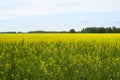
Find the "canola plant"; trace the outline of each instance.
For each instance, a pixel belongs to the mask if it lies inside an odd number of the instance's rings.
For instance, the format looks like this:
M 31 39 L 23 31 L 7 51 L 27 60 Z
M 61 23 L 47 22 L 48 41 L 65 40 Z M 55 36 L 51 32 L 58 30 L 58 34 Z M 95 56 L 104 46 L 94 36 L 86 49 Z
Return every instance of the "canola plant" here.
M 3 80 L 119 80 L 120 78 L 120 34 L 0 34 L 0 79 Z

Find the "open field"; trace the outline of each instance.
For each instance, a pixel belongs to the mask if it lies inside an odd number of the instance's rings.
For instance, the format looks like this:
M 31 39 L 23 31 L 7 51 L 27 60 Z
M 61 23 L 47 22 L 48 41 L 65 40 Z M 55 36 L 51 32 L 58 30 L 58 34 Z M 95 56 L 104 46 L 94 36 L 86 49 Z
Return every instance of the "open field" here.
M 0 34 L 0 79 L 3 80 L 120 80 L 120 34 Z

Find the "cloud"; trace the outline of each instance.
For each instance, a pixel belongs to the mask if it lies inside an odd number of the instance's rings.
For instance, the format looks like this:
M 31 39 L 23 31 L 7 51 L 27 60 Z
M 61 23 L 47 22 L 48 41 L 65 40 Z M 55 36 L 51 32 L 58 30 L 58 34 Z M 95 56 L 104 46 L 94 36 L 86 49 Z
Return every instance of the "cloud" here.
M 84 20 L 82 21 L 80 22 L 85 24 L 88 23 L 94 23 L 92 21 Z
M 115 23 L 120 24 L 120 21 L 116 21 L 112 22 Z
M 73 0 L 75 1 L 71 0 L 32 0 L 30 1 L 34 3 L 32 4 L 58 4 L 69 3 L 74 2 L 79 0 Z
M 70 13 L 80 13 L 101 12 L 118 11 L 120 11 L 120 4 L 119 6 L 120 1 L 118 0 L 0 0 L 0 7 L 3 7 L 1 8 L 0 9 L 0 17 L 1 21 L 3 19 L 15 19 L 26 16 L 41 15 L 59 14 Z M 13 6 L 12 8 L 10 7 Z

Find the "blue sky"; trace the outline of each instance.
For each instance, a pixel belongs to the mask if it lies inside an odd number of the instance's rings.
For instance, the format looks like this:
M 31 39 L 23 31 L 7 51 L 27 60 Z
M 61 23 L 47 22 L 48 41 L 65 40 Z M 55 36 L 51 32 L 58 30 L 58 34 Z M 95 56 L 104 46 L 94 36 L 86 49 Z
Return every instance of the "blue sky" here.
M 0 31 L 23 31 L 40 30 L 61 31 L 68 30 L 72 28 L 77 29 L 75 30 L 80 30 L 84 27 L 95 26 L 101 26 L 99 27 L 106 26 L 104 27 L 115 26 L 120 27 L 120 4 L 119 6 L 120 0 L 0 0 Z

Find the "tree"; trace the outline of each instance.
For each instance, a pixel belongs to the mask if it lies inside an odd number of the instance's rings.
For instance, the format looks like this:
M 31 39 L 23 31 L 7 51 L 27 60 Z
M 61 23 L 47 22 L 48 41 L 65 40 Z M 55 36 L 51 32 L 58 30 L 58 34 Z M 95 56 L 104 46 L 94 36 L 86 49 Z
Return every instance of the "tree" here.
M 75 29 L 70 29 L 70 31 L 68 32 L 72 33 L 76 33 Z
M 118 27 L 117 29 L 114 25 L 112 28 L 112 32 L 114 33 L 118 33 L 119 32 Z
M 98 29 L 98 33 L 105 33 L 106 31 L 104 27 L 99 27 Z
M 113 28 L 110 27 L 106 28 L 106 33 L 112 33 L 112 29 Z

